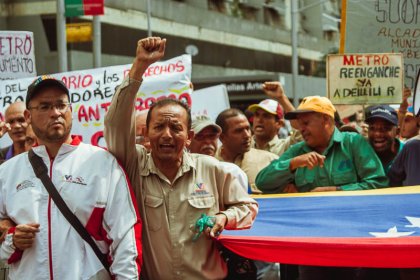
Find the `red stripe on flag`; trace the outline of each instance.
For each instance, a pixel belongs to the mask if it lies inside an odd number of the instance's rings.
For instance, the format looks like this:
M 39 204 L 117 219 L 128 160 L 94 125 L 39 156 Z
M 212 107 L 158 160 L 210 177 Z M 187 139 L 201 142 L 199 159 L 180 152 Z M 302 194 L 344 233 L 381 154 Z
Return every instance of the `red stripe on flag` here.
M 222 235 L 219 239 L 223 245 L 234 252 L 247 258 L 272 262 L 277 262 L 291 264 L 322 266 L 362 267 L 395 268 L 413 268 L 420 267 L 420 237 L 386 238 L 301 238 L 285 237 L 281 238 L 269 237 L 246 237 L 228 236 L 226 232 L 226 236 Z

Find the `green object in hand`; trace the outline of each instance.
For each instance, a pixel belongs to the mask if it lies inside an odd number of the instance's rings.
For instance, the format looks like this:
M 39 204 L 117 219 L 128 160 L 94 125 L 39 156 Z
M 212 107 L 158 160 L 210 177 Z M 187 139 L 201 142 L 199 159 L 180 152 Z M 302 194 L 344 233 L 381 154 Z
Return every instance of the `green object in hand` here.
M 195 241 L 200 237 L 201 233 L 205 231 L 208 228 L 212 229 L 214 225 L 215 217 L 213 216 L 208 216 L 205 214 L 201 214 L 200 218 L 196 221 L 194 229 L 195 229 L 196 233 L 194 237 L 193 236 L 193 241 Z

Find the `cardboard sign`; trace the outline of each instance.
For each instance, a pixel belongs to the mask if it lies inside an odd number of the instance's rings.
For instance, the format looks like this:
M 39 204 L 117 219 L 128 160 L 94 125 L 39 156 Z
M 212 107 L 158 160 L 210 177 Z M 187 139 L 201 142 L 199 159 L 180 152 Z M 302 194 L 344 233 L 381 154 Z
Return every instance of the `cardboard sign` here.
M 34 46 L 33 33 L 25 31 L 0 31 L 0 80 L 11 79 L 17 79 L 27 77 L 36 77 L 36 69 L 34 51 Z
M 416 81 L 416 75 L 420 68 L 420 2 L 416 0 L 398 1 L 400 0 L 377 0 L 371 1 L 349 0 L 342 0 L 342 11 L 341 32 L 340 53 L 402 53 L 404 57 L 405 75 L 405 85 L 413 89 Z
M 403 69 L 402 54 L 382 53 L 384 54 L 355 54 L 329 55 L 327 58 L 327 84 L 328 98 L 335 104 L 386 104 L 401 103 L 403 87 Z
M 72 104 L 73 120 L 72 134 L 81 136 L 83 142 L 105 147 L 105 142 L 103 138 L 104 118 L 116 89 L 123 81 L 129 72 L 131 65 L 124 65 L 77 71 L 55 74 L 52 76 L 63 81 L 69 89 L 70 93 L 70 100 Z M 152 64 L 146 71 L 143 77 L 143 82 L 137 95 L 136 105 L 136 110 L 140 111 L 148 108 L 152 103 L 161 98 L 168 97 L 182 100 L 191 105 L 191 90 L 190 86 L 191 68 L 191 56 L 187 55 L 183 55 L 169 60 Z M 0 81 L 0 120 L 4 120 L 4 113 L 6 109 L 12 102 L 25 100 L 27 88 L 34 78 L 25 78 L 27 79 L 10 80 Z M 0 139 L 0 147 L 7 145 L 10 141 L 8 143 L 6 139 Z

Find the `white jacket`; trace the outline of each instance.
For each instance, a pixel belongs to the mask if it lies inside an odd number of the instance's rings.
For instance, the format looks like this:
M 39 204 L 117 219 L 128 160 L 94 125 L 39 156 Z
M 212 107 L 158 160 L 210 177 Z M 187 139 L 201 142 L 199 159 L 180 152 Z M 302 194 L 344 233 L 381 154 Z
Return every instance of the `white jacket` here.
M 139 279 L 142 253 L 141 248 L 141 221 L 137 211 L 136 203 L 124 172 L 113 156 L 103 149 L 82 143 L 75 137 L 71 145 L 63 144 L 54 160 L 49 159 L 45 146 L 33 147 L 34 152 L 42 158 L 48 168 L 50 177 L 69 208 L 85 226 L 103 253 L 107 253 L 112 264 L 111 272 L 118 279 Z M 103 266 L 91 248 L 66 220 L 54 203 L 40 180 L 35 176 L 26 152 L 11 159 L 0 166 L 0 218 L 11 218 L 16 224 L 39 223 L 40 227 L 32 247 L 23 251 L 15 250 L 12 240 L 13 227 L 1 246 L 0 257 L 11 264 L 9 275 L 10 279 L 55 279 L 59 280 L 90 279 L 107 279 Z

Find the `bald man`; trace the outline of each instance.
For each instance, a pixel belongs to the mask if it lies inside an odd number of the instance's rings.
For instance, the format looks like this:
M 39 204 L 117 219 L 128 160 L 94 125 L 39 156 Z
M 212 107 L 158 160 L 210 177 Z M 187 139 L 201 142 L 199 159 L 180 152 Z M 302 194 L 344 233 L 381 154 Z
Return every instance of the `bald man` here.
M 149 153 L 151 148 L 150 146 L 150 142 L 149 137 L 145 136 L 146 128 L 146 122 L 147 116 L 149 109 L 147 109 L 137 113 L 136 118 L 136 144 L 143 145 Z
M 28 125 L 24 116 L 24 112 L 26 108 L 25 103 L 21 102 L 15 102 L 8 107 L 5 112 L 5 122 L 0 122 L 0 139 L 7 132 L 12 141 L 13 142 L 11 146 L 1 149 L 0 150 L 0 164 L 9 159 L 17 155 L 26 151 L 25 145 L 26 135 L 26 130 Z

